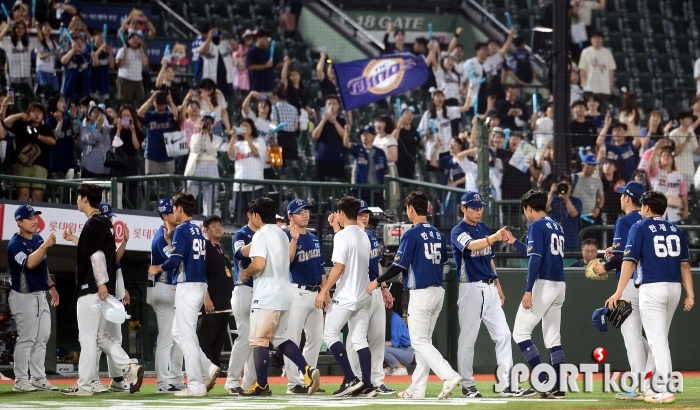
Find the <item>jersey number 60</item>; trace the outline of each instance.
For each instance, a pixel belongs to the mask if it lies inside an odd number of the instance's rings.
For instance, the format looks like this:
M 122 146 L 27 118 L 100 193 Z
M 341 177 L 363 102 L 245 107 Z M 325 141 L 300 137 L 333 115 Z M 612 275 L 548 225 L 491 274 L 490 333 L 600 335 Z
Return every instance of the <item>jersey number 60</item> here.
M 679 236 L 675 235 L 670 235 L 666 237 L 659 235 L 653 237 L 655 253 L 657 257 L 661 258 L 669 256 L 674 257 L 678 257 L 681 252 L 681 242 Z
M 424 243 L 424 253 L 425 257 L 433 262 L 433 264 L 440 264 L 441 258 L 441 253 L 440 251 L 442 243 Z

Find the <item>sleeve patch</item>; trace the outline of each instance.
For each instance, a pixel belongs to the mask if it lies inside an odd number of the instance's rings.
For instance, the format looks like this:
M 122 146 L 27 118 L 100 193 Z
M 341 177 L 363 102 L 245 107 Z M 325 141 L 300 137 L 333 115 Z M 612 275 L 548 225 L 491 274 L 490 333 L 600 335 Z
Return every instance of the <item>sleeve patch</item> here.
M 233 246 L 234 250 L 234 252 L 237 252 L 245 246 L 245 242 L 243 240 L 239 240 L 235 242 Z
M 467 243 L 473 239 L 471 237 L 468 233 L 464 232 L 458 236 L 457 240 L 462 246 L 466 246 Z
M 24 252 L 20 252 L 15 255 L 15 260 L 20 266 L 24 266 L 26 261 L 28 257 L 27 256 Z

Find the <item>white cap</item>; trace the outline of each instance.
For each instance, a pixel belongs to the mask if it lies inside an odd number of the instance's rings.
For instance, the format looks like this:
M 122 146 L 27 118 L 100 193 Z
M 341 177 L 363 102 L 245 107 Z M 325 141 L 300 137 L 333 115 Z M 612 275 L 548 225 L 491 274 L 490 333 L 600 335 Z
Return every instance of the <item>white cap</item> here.
M 102 311 L 105 319 L 109 321 L 118 324 L 123 324 L 127 317 L 125 308 L 123 304 L 113 296 L 109 294 L 108 298 L 102 301 Z

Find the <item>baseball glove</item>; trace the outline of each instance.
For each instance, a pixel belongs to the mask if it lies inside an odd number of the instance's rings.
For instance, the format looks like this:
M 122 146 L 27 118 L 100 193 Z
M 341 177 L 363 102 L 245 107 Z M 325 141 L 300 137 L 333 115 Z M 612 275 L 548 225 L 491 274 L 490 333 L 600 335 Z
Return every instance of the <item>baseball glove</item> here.
M 600 263 L 605 263 L 600 259 L 596 259 L 590 260 L 585 269 L 585 274 L 586 278 L 593 280 L 607 280 L 608 276 L 607 272 L 603 274 L 599 275 L 594 272 L 594 266 Z
M 632 312 L 632 306 L 630 301 L 622 300 L 618 300 L 617 305 L 615 309 L 608 312 L 609 323 L 618 328 L 623 324 L 626 319 Z

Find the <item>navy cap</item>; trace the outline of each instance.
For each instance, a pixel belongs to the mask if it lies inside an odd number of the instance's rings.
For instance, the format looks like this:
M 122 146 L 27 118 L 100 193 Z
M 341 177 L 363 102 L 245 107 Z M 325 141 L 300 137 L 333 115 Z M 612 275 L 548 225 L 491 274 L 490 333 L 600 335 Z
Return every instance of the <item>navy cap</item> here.
M 361 131 L 363 133 L 368 133 L 374 135 L 376 135 L 377 134 L 375 129 L 374 126 L 370 125 L 366 125 L 368 126 L 363 127 Z
M 116 217 L 116 214 L 112 211 L 112 207 L 109 203 L 105 202 L 101 202 L 98 207 L 98 208 L 102 215 L 106 216 L 107 217 Z
M 605 306 L 594 311 L 592 317 L 592 322 L 594 326 L 597 329 L 602 332 L 607 332 L 607 328 L 609 308 Z
M 373 212 L 369 209 L 369 205 L 363 200 L 359 200 L 361 205 L 361 206 L 358 213 L 362 213 L 367 212 L 371 213 Z
M 34 208 L 30 205 L 22 205 L 15 211 L 14 215 L 15 221 L 20 221 L 20 220 L 29 218 L 34 215 L 39 215 L 43 212 L 34 210 Z
M 310 209 L 311 207 L 302 199 L 297 199 L 290 201 L 290 202 L 287 206 L 287 214 L 290 215 L 298 213 L 302 210 L 305 209 Z
M 641 183 L 634 181 L 630 181 L 623 187 L 617 187 L 616 190 L 617 193 L 627 195 L 637 200 L 640 200 L 642 196 L 646 191 L 646 188 Z
M 172 203 L 172 197 L 166 197 L 159 202 L 157 210 L 161 216 L 164 214 L 172 214 L 174 213 Z
M 591 153 L 592 154 L 587 154 L 582 158 L 582 162 L 585 164 L 590 165 L 596 165 L 598 164 L 597 160 L 596 155 Z
M 482 196 L 476 192 L 470 191 L 466 193 L 461 197 L 461 205 L 468 207 L 473 209 L 485 206 L 486 204 L 484 201 Z

